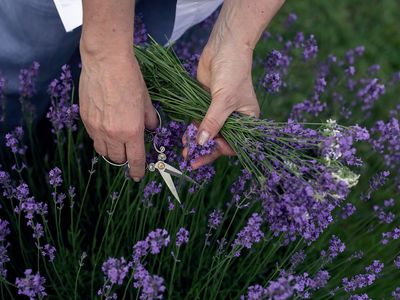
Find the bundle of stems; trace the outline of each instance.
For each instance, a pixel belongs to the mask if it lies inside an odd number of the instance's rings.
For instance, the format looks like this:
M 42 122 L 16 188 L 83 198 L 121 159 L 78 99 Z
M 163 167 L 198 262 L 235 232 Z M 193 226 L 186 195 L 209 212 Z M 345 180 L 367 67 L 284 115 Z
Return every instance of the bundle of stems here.
M 289 171 L 295 172 L 291 166 L 298 165 L 299 160 L 303 163 L 319 160 L 320 156 L 319 148 L 322 142 L 321 135 L 306 138 L 286 130 L 288 122 L 279 122 L 251 117 L 234 112 L 226 121 L 220 133 L 226 140 L 236 153 L 241 164 L 262 184 L 265 180 L 266 174 L 275 170 L 277 162 L 288 167 Z M 171 48 L 165 48 L 154 41 L 145 47 L 136 46 L 134 50 L 138 60 L 152 100 L 160 103 L 164 111 L 174 119 L 187 121 L 189 119 L 199 123 L 204 117 L 211 102 L 211 95 L 196 80 L 189 75 L 176 55 Z M 326 124 L 309 123 L 308 125 L 322 129 Z

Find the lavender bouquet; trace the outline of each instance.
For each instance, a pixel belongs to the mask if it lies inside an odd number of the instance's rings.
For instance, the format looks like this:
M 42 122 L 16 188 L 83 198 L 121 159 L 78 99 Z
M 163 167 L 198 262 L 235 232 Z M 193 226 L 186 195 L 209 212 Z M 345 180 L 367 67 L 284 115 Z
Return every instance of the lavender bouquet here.
M 349 166 L 361 166 L 361 160 L 355 156 L 356 150 L 353 143 L 369 139 L 369 134 L 367 130 L 358 126 L 345 127 L 338 124 L 333 120 L 329 120 L 325 123 L 301 123 L 290 120 L 286 122 L 276 122 L 272 120 L 259 119 L 237 114 L 229 117 L 221 131 L 222 135 L 235 151 L 248 177 L 253 180 L 253 191 L 258 190 L 261 194 L 267 218 L 276 234 L 280 233 L 279 228 L 291 228 L 287 236 L 288 239 L 295 239 L 297 232 L 308 241 L 315 240 L 331 221 L 331 211 L 341 203 L 349 193 L 349 189 L 357 184 L 358 175 L 350 170 Z M 163 109 L 178 120 L 189 119 L 200 122 L 204 116 L 211 101 L 210 95 L 187 72 L 171 49 L 165 48 L 153 42 L 144 48 L 136 47 L 135 52 L 141 66 L 152 99 L 160 103 Z M 296 211 L 288 211 L 286 217 L 275 213 L 274 207 L 283 206 L 296 207 Z

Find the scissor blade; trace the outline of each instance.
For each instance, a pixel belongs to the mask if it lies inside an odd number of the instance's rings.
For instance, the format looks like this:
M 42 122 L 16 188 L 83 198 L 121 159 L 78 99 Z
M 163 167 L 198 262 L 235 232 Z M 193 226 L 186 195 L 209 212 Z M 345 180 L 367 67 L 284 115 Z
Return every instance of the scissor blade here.
M 179 170 L 165 163 L 165 168 L 164 170 L 165 172 L 177 177 L 180 177 L 194 184 L 198 185 L 199 184 L 190 177 L 184 174 Z
M 170 174 L 167 173 L 163 170 L 159 170 L 160 173 L 169 189 L 175 198 L 180 204 L 181 202 L 175 186 L 172 179 Z

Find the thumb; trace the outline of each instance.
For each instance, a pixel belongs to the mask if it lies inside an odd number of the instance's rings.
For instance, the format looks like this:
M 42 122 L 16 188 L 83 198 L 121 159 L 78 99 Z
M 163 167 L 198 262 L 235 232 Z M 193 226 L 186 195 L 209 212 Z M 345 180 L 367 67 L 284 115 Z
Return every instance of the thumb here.
M 213 99 L 205 116 L 199 127 L 197 138 L 197 143 L 202 146 L 210 139 L 213 139 L 219 132 L 230 115 L 234 110 L 234 106 L 228 105 L 233 101 L 226 101 L 229 99 L 222 98 L 215 98 Z
M 145 102 L 145 108 L 144 106 L 145 112 L 145 127 L 150 130 L 155 130 L 159 125 L 159 119 L 154 107 L 149 97 L 148 98 Z

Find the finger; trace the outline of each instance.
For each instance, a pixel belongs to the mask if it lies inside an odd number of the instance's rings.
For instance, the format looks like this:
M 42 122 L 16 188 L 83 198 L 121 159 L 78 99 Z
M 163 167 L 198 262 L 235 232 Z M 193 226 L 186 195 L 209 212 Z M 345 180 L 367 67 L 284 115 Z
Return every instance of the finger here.
M 188 148 L 185 147 L 182 152 L 182 155 L 186 161 L 188 154 Z
M 187 144 L 187 137 L 186 130 L 181 139 L 181 141 L 183 146 L 185 147 Z
M 211 163 L 221 156 L 222 155 L 220 151 L 217 149 L 211 153 L 211 154 L 199 157 L 193 162 L 191 163 L 191 167 L 195 170 L 203 166 Z
M 222 137 L 218 137 L 214 139 L 217 145 L 217 148 L 222 155 L 229 156 L 236 156 L 236 154 L 235 152 L 226 140 Z
M 145 101 L 145 126 L 147 129 L 154 130 L 159 126 L 160 126 L 159 121 L 159 119 L 154 107 L 149 97 L 148 96 L 148 100 Z
M 109 140 L 105 143 L 107 143 L 106 148 L 107 146 L 107 156 L 111 161 L 116 163 L 121 164 L 127 161 L 126 155 L 125 146 L 123 143 L 111 141 Z
M 145 168 L 145 157 L 144 138 L 143 133 L 136 135 L 134 140 L 131 141 L 126 144 L 126 150 L 128 162 L 130 167 L 129 170 L 129 174 L 133 179 L 134 181 L 138 182 L 144 176 Z
M 229 116 L 235 109 L 231 103 L 233 103 L 233 99 L 230 99 L 223 96 L 216 95 L 213 99 L 204 119 L 203 120 L 200 125 L 197 137 L 197 143 L 200 145 L 204 145 L 209 139 L 213 139 L 219 132 L 223 126 L 226 120 Z
M 107 147 L 105 141 L 100 139 L 96 139 L 95 141 L 94 139 L 94 147 L 96 151 L 99 155 L 106 156 L 107 156 Z

